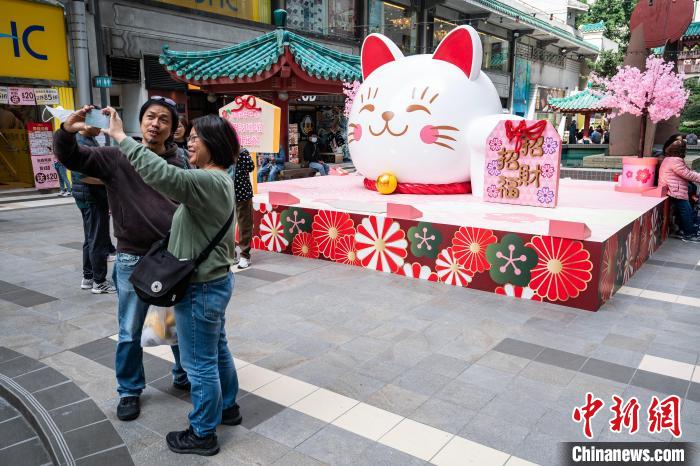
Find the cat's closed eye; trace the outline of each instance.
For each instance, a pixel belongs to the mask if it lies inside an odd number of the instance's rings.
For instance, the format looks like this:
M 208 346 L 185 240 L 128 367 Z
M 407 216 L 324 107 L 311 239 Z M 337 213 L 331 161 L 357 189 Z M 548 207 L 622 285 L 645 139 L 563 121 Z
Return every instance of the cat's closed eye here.
M 431 114 L 430 110 L 426 107 L 422 105 L 414 104 L 407 106 L 406 112 L 423 111 L 429 114 Z
M 358 113 L 360 113 L 365 110 L 367 110 L 371 112 L 375 112 L 375 108 L 373 104 L 365 104 Z

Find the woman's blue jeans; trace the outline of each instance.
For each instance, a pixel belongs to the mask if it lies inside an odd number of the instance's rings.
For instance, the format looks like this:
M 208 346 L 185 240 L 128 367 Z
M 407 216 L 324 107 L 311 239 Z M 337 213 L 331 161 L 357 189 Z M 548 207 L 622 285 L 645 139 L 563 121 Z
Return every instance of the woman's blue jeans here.
M 682 231 L 685 236 L 691 236 L 695 234 L 694 219 L 694 212 L 688 200 L 671 198 L 672 202 L 676 209 L 680 226 Z
M 327 164 L 322 162 L 310 162 L 309 164 L 309 168 L 311 168 L 319 172 L 321 176 L 327 176 L 329 172 L 329 168 Z
M 233 274 L 229 273 L 225 276 L 209 282 L 191 284 L 182 300 L 174 306 L 181 362 L 191 384 L 191 397 L 193 408 L 189 415 L 190 424 L 196 435 L 207 436 L 216 433 L 216 427 L 221 422 L 222 410 L 232 407 L 235 403 L 238 390 L 238 378 L 231 354 L 228 348 L 225 330 L 225 312 L 233 291 Z

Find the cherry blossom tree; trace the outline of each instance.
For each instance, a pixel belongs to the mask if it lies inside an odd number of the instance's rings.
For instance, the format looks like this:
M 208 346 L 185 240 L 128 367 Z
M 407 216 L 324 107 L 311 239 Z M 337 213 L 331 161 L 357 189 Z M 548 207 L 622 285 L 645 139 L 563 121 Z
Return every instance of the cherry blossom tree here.
M 639 158 L 643 156 L 644 150 L 644 136 L 646 132 L 647 120 L 657 123 L 680 115 L 689 96 L 689 92 L 683 87 L 684 75 L 675 72 L 673 63 L 654 56 L 649 56 L 646 61 L 646 69 L 642 71 L 635 67 L 626 66 L 619 68 L 618 73 L 610 78 L 592 77 L 593 82 L 599 85 L 604 89 L 605 97 L 600 101 L 601 106 L 613 108 L 612 118 L 627 113 L 642 117 Z
M 361 84 L 357 79 L 351 83 L 343 82 L 343 94 L 346 95 L 344 111 L 344 115 L 347 119 L 350 113 L 354 99 L 358 91 Z

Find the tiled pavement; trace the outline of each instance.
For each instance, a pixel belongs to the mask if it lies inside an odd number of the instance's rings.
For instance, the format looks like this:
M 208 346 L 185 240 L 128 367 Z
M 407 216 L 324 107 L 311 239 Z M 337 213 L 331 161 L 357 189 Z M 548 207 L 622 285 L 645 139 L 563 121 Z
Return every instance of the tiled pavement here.
M 148 387 L 144 395 L 142 416 L 134 423 L 119 423 L 115 418 L 112 335 L 116 332 L 114 296 L 95 296 L 79 290 L 81 221 L 73 205 L 0 213 L 0 344 L 41 360 L 69 377 L 99 404 L 126 443 L 136 464 L 252 464 L 423 464 L 523 464 L 520 459 L 543 464 L 558 464 L 557 446 L 560 441 L 582 440 L 581 427 L 570 419 L 573 407 L 582 404 L 587 390 L 609 403 L 612 394 L 638 397 L 644 411 L 652 395 L 678 394 L 682 399 L 682 441 L 700 440 L 700 371 L 697 367 L 700 329 L 699 247 L 669 240 L 633 278 L 625 289 L 596 313 L 592 313 L 380 274 L 325 262 L 255 252 L 253 268 L 236 274 L 235 293 L 226 315 L 230 346 L 238 363 L 244 426 L 219 429 L 222 453 L 213 458 L 180 458 L 166 451 L 163 434 L 186 425 L 187 395 L 170 388 L 168 348 L 151 348 L 145 359 Z M 670 434 L 612 434 L 607 427 L 607 414 L 594 419 L 594 433 L 599 440 L 671 440 Z

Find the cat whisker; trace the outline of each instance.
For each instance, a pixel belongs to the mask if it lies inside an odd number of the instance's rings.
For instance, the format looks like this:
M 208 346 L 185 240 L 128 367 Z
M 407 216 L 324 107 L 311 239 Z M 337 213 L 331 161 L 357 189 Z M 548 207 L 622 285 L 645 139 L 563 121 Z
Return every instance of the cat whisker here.
M 421 95 L 420 99 L 423 100 L 429 88 L 430 87 L 426 87 Z
M 436 95 L 432 97 L 428 102 L 432 104 L 436 99 L 439 95 L 439 92 L 438 94 L 434 94 Z
M 432 144 L 438 145 L 442 147 L 444 147 L 451 150 L 454 150 L 454 148 L 446 144 L 439 142 L 435 142 Z
M 376 98 L 378 93 L 379 88 L 376 88 L 375 92 L 373 97 Z
M 453 141 L 456 141 L 456 139 L 450 136 L 444 135 L 436 135 L 436 138 L 441 138 Z
M 415 99 L 415 95 L 416 89 L 414 86 L 412 93 L 412 98 Z
M 459 129 L 451 126 L 433 126 L 433 128 L 440 130 L 445 130 L 460 131 Z

